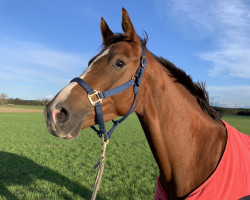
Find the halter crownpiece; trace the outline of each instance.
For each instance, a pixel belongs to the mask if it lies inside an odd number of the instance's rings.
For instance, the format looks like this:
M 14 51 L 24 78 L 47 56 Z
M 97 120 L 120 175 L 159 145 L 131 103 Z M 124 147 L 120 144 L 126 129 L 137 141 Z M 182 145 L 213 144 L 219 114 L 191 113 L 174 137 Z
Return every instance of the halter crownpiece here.
M 103 134 L 107 141 L 108 140 L 116 127 L 128 117 L 132 112 L 134 108 L 136 102 L 137 96 L 142 79 L 145 67 L 147 66 L 147 61 L 145 55 L 145 46 L 141 43 L 142 53 L 140 64 L 135 74 L 136 75 L 133 75 L 132 79 L 121 85 L 115 88 L 102 92 L 97 91 L 92 89 L 85 81 L 78 77 L 74 78 L 71 82 L 76 82 L 88 93 L 88 97 L 90 102 L 95 108 L 97 123 L 99 127 L 99 131 L 96 127 L 92 126 L 90 127 L 100 136 L 98 137 L 102 137 Z M 114 95 L 122 92 L 126 90 L 133 86 L 134 98 L 133 102 L 129 110 L 121 119 L 117 120 L 112 120 L 113 124 L 112 128 L 107 132 L 105 126 L 103 116 L 102 108 L 101 104 L 103 99 Z

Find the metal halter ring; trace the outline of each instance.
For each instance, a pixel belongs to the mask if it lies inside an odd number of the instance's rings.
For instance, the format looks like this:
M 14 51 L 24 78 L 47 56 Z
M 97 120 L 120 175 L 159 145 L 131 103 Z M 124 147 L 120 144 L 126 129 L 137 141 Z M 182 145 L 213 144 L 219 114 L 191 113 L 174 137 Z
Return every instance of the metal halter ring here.
M 101 99 L 99 93 L 101 92 L 94 90 L 94 93 L 90 94 L 88 94 L 88 97 L 90 102 L 94 107 L 96 103 L 100 102 L 101 104 L 102 100 L 102 97 Z M 92 97 L 96 97 L 97 99 L 98 100 L 93 100 Z

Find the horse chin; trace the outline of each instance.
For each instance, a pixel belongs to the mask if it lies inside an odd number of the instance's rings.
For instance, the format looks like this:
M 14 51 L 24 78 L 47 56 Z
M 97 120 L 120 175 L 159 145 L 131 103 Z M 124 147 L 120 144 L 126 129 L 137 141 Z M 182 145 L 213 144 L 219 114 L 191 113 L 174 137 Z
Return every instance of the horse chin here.
M 75 139 L 80 135 L 81 125 L 80 123 L 79 125 L 72 129 L 67 135 L 63 137 L 64 139 L 71 140 Z
M 52 129 L 49 125 L 48 128 L 49 132 L 54 136 L 65 139 L 70 140 L 76 139 L 80 134 L 81 127 L 82 123 L 79 123 L 79 124 L 70 129 L 70 128 L 66 130 L 61 130 L 56 128 L 56 126 L 53 126 Z

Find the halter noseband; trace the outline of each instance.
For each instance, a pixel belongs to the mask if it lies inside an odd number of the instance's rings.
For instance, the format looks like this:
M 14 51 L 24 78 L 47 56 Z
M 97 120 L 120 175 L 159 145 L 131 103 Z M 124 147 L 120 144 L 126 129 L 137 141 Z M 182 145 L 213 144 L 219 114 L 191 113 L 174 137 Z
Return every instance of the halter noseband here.
M 95 108 L 96 115 L 99 128 L 99 130 L 93 126 L 90 127 L 100 136 L 98 137 L 102 137 L 103 134 L 107 141 L 108 140 L 116 127 L 122 122 L 126 119 L 133 110 L 136 102 L 137 96 L 142 79 L 145 67 L 147 66 L 147 61 L 145 55 L 145 47 L 142 43 L 141 45 L 142 51 L 142 55 L 140 65 L 132 79 L 121 85 L 115 88 L 102 92 L 97 91 L 92 89 L 85 81 L 78 77 L 74 78 L 71 82 L 76 82 L 84 89 L 85 89 L 88 94 L 88 97 L 90 102 Z M 103 99 L 114 95 L 124 91 L 133 86 L 134 98 L 133 102 L 129 110 L 121 119 L 117 120 L 112 120 L 113 124 L 112 128 L 107 132 L 106 131 L 103 116 L 102 108 L 101 103 Z M 96 100 L 92 100 L 94 96 Z

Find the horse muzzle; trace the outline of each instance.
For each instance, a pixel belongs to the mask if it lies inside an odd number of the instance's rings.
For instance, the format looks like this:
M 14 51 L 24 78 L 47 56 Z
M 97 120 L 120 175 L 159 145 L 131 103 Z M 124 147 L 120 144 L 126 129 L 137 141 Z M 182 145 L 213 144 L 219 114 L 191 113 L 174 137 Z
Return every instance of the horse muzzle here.
M 46 122 L 47 127 L 50 133 L 55 136 L 67 139 L 73 139 L 79 136 L 82 123 L 82 120 L 78 117 L 73 116 L 65 107 L 60 107 L 52 106 L 49 104 L 45 107 L 44 114 L 44 115 Z

